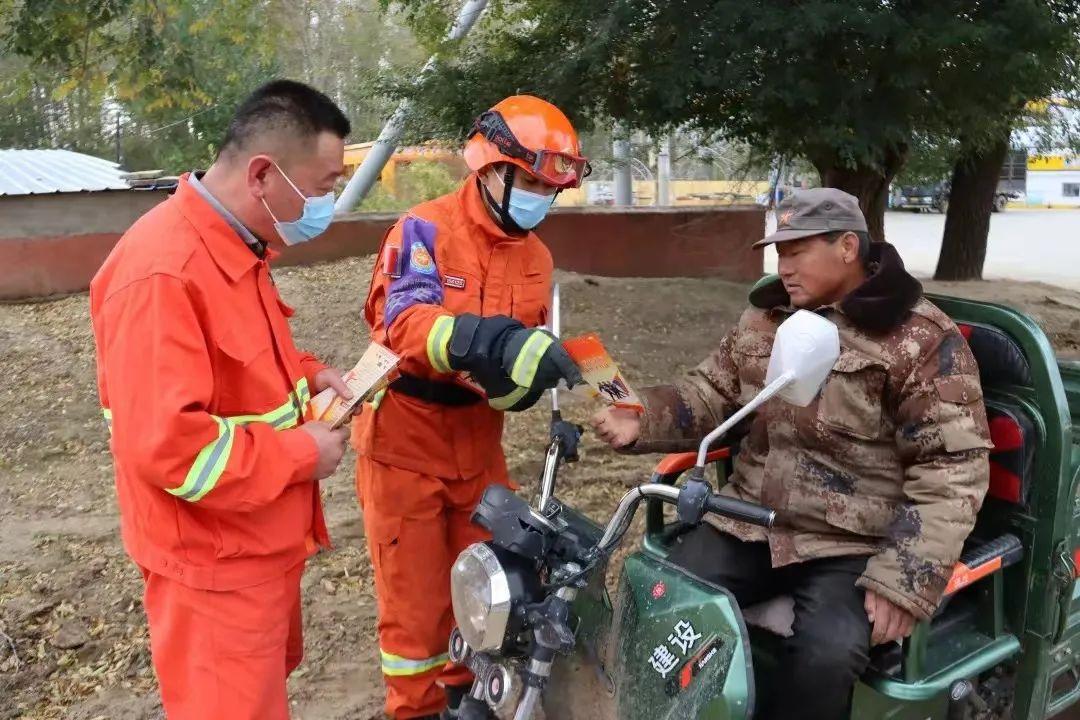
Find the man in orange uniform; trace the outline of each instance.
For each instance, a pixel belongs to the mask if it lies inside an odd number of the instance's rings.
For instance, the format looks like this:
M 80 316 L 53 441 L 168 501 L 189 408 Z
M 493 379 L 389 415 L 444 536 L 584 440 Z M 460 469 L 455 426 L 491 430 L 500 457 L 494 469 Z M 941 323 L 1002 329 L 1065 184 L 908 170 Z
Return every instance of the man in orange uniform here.
M 537 326 L 546 323 L 552 271 L 551 254 L 531 230 L 543 219 L 560 189 L 578 186 L 588 171 L 574 128 L 559 109 L 533 96 L 514 96 L 501 102 L 478 118 L 463 155 L 472 173 L 458 191 L 415 207 L 390 230 L 383 244 L 364 311 L 374 339 L 402 355 L 401 374 L 377 405 L 367 407 L 354 425 L 354 443 L 358 449 L 357 486 L 375 574 L 382 667 L 388 687 L 386 710 L 394 718 L 437 717 L 449 704 L 451 713 L 471 678 L 464 668 L 446 668 L 449 634 L 453 626 L 448 573 L 460 550 L 485 536 L 469 519 L 484 489 L 491 484 L 510 485 L 502 447 L 503 411 L 526 409 L 562 378 L 575 385 L 581 376 L 559 343 Z
M 302 420 L 309 394 L 330 387 L 347 396 L 340 374 L 295 348 L 287 319 L 293 311 L 281 301 L 268 269 L 276 247 L 309 239 L 323 231 L 332 216 L 334 184 L 343 172 L 343 140 L 350 126 L 338 108 L 322 94 L 300 83 L 278 80 L 261 87 L 240 107 L 229 126 L 216 162 L 203 176 L 184 175 L 175 194 L 139 219 L 119 242 L 91 284 L 91 313 L 97 347 L 99 393 L 111 437 L 124 545 L 143 573 L 153 662 L 168 720 L 288 720 L 286 677 L 301 660 L 300 578 L 306 558 L 328 542 L 317 484 L 340 463 L 348 433 Z

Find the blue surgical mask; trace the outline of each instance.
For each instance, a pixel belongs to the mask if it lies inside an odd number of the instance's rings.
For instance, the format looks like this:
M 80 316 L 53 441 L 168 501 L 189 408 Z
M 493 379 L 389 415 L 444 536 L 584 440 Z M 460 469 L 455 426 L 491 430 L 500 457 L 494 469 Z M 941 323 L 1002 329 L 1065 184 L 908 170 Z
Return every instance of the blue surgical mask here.
M 511 187 L 508 213 L 519 227 L 526 230 L 533 229 L 542 222 L 555 199 L 555 195 L 544 195 L 524 190 L 516 187 Z
M 511 219 L 521 228 L 525 230 L 531 230 L 543 221 L 548 211 L 554 202 L 556 195 L 544 195 L 511 186 L 508 212 Z M 504 188 L 505 193 L 505 183 L 502 175 L 497 175 Z
M 278 165 L 273 163 L 278 170 L 297 194 L 304 199 L 304 207 L 301 215 L 297 220 L 286 222 L 279 221 L 263 197 L 262 202 L 274 221 L 275 228 L 286 245 L 296 245 L 309 241 L 325 232 L 331 223 L 334 215 L 335 197 L 333 190 L 322 196 L 308 197 L 303 194 Z

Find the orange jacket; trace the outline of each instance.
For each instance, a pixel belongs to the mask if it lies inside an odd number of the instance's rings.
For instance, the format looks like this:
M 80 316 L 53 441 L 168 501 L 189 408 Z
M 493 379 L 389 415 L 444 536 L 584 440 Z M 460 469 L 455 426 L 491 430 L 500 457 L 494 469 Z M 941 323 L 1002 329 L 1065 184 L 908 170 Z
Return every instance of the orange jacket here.
M 293 311 L 280 300 L 266 261 L 258 258 L 220 214 L 189 185 L 185 175 L 174 195 L 139 219 L 121 239 L 91 283 L 91 314 L 97 347 L 99 394 L 110 431 L 124 545 L 136 562 L 151 571 L 202 589 L 229 590 L 257 583 L 283 573 L 328 542 L 317 483 L 313 481 L 318 448 L 311 436 L 297 428 L 314 377 L 324 366 L 294 347 L 287 319 Z
M 428 340 L 437 317 L 470 313 L 483 316 L 508 315 L 533 328 L 546 322 L 551 289 L 552 261 L 550 252 L 533 232 L 523 237 L 508 236 L 490 217 L 483 203 L 476 176 L 471 174 L 458 191 L 415 207 L 392 227 L 384 240 L 365 307 L 365 317 L 372 330 L 372 337 L 403 357 L 398 369 L 419 377 L 446 382 L 452 377 L 435 371 L 428 354 Z M 448 407 L 425 402 L 390 390 L 376 409 L 368 405 L 354 424 L 354 443 L 359 452 L 381 463 L 445 478 L 468 478 L 495 467 L 506 468 L 501 446 L 503 414 L 483 402 L 463 407 Z

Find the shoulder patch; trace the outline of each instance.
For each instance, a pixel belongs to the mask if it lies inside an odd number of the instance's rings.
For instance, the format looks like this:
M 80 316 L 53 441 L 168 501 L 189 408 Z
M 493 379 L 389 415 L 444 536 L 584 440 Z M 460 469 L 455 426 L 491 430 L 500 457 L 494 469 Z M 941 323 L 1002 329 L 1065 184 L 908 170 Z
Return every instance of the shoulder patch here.
M 388 289 L 384 312 L 385 325 L 389 327 L 402 312 L 415 305 L 441 305 L 444 297 L 442 283 L 437 265 L 436 243 L 438 232 L 435 224 L 410 214 L 401 220 L 401 256 L 396 263 L 403 269 L 400 276 L 393 279 Z
M 412 243 L 409 251 L 410 263 L 410 267 L 413 271 L 432 276 L 435 272 L 435 263 L 430 253 L 422 241 L 417 240 Z

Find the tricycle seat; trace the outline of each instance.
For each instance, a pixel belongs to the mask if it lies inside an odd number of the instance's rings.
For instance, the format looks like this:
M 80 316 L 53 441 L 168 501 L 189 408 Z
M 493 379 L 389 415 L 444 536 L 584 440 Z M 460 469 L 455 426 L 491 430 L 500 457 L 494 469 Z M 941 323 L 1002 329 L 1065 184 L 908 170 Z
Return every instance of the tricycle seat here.
M 938 622 L 948 611 L 952 596 L 978 580 L 1019 561 L 1023 554 L 1021 542 L 1015 535 L 1007 534 L 988 542 L 969 540 L 968 547 L 955 567 L 945 593 L 945 599 L 931 624 L 931 639 L 934 635 L 933 628 L 939 625 L 945 626 L 951 624 Z M 794 602 L 790 595 L 780 595 L 744 609 L 744 618 L 748 625 L 760 628 L 784 637 L 791 636 L 794 617 Z
M 959 323 L 958 327 L 968 343 L 979 369 L 981 383 L 987 395 L 986 408 L 994 449 L 991 454 L 989 496 L 1018 505 L 1027 505 L 1032 483 L 1034 457 L 1037 440 L 1034 424 L 1025 407 L 1003 393 L 1009 388 L 1031 385 L 1031 367 L 1020 345 L 1006 333 L 995 327 L 972 323 Z

